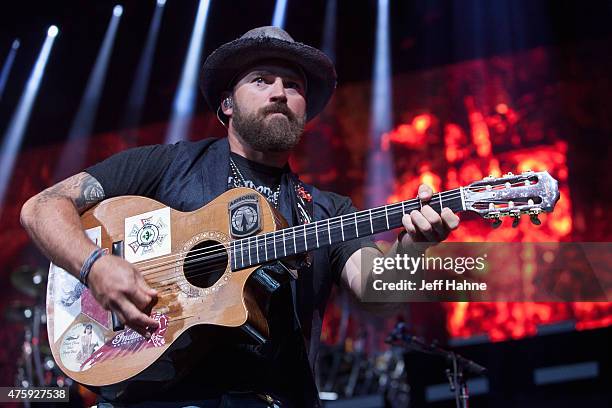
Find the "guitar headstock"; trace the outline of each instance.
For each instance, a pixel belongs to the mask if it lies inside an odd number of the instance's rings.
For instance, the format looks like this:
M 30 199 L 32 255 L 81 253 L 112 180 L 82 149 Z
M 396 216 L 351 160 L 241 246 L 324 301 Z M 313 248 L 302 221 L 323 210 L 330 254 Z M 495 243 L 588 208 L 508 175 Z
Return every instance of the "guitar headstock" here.
M 529 214 L 533 223 L 539 225 L 538 214 L 542 212 L 552 212 L 559 197 L 558 182 L 546 171 L 537 172 L 527 171 L 517 175 L 510 173 L 497 178 L 490 176 L 475 182 L 463 188 L 463 196 L 466 210 L 474 211 L 485 218 L 494 219 L 494 227 L 501 223 L 500 218 L 506 216 L 514 217 L 513 227 L 517 225 L 521 214 Z

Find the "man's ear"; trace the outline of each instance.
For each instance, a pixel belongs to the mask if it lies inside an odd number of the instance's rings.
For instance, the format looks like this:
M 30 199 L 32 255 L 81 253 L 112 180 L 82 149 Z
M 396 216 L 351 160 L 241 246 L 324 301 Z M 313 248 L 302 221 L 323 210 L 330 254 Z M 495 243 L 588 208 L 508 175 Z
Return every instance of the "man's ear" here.
M 234 102 L 231 94 L 232 93 L 226 92 L 222 94 L 221 107 L 220 105 L 221 110 L 225 116 L 230 117 L 233 113 Z

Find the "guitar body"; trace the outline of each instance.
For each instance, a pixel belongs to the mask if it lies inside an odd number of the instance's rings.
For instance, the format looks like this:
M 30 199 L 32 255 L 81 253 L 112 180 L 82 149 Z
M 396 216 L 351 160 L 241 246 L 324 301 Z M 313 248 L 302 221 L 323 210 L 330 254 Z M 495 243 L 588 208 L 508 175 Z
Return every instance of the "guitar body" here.
M 262 195 L 248 188 L 235 188 L 226 192 L 200 209 L 192 212 L 180 212 L 148 198 L 131 196 L 105 200 L 82 215 L 81 220 L 86 233 L 95 244 L 135 265 L 150 286 L 158 291 L 158 299 L 150 313 L 161 325 L 149 340 L 128 328 L 123 328 L 114 317 L 97 303 L 89 290 L 70 274 L 54 265 L 50 267 L 47 296 L 47 326 L 52 353 L 58 365 L 70 377 L 83 384 L 93 386 L 111 385 L 134 377 L 152 364 L 189 328 L 199 326 L 214 330 L 215 334 L 206 338 L 218 341 L 235 341 L 238 333 L 245 333 L 259 343 L 271 338 L 267 311 L 273 307 L 272 295 L 281 284 L 257 268 L 264 263 L 287 258 L 323 247 L 400 227 L 403 215 L 422 208 L 423 202 L 415 199 L 290 227 Z M 512 216 L 517 223 L 521 214 L 528 214 L 534 224 L 539 225 L 538 214 L 552 211 L 559 197 L 558 182 L 545 171 L 539 172 L 526 171 L 517 176 L 511 173 L 498 178 L 488 177 L 464 187 L 435 194 L 429 202 L 430 208 L 440 213 L 445 206 L 453 211 L 473 211 L 499 225 L 501 217 Z M 201 347 L 214 348 L 206 341 Z
M 47 323 L 49 340 L 55 361 L 66 374 L 80 383 L 92 386 L 102 386 L 120 382 L 139 374 L 161 356 L 182 333 L 195 325 L 209 325 L 221 327 L 250 327 L 265 337 L 270 333 L 263 308 L 247 285 L 247 280 L 257 266 L 231 272 L 227 249 L 232 239 L 230 204 L 246 196 L 259 202 L 259 234 L 286 227 L 286 222 L 269 204 L 264 197 L 251 189 L 237 188 L 226 192 L 205 206 L 193 212 L 179 212 L 151 199 L 135 196 L 118 197 L 103 201 L 81 216 L 82 224 L 90 238 L 101 247 L 130 261 L 142 272 L 148 284 L 159 292 L 158 300 L 152 309 L 152 316 L 160 322 L 160 329 L 148 340 L 128 328 L 113 328 L 113 316 L 96 302 L 90 291 L 64 270 L 51 264 L 47 294 Z M 216 258 L 215 265 L 202 267 L 190 265 L 199 255 L 213 253 L 225 253 L 226 258 Z

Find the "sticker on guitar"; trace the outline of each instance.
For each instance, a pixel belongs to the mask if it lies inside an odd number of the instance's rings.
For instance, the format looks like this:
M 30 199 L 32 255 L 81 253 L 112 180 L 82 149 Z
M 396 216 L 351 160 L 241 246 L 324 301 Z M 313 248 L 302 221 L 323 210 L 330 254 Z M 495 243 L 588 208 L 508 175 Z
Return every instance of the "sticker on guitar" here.
M 133 263 L 165 255 L 171 253 L 171 233 L 170 208 L 166 207 L 134 216 L 125 219 L 125 237 L 126 243 L 130 250 L 126 248 L 124 256 L 126 260 Z
M 60 347 L 60 358 L 65 367 L 73 371 L 82 371 L 82 365 L 95 351 L 101 347 L 104 341 L 104 336 L 101 327 L 94 322 L 89 323 L 79 323 L 70 328 L 65 335 Z
M 54 312 L 53 325 L 54 323 L 54 337 L 53 341 L 57 341 L 70 325 L 81 313 L 86 315 L 99 323 L 106 328 L 110 328 L 109 315 L 95 300 L 89 290 L 77 279 L 72 275 L 63 269 L 53 264 L 50 264 L 49 278 L 53 283 L 54 293 L 52 297 L 54 302 L 53 308 Z M 85 230 L 86 234 L 95 245 L 100 246 L 101 240 L 101 228 L 99 226 Z
M 123 357 L 129 354 L 133 354 L 147 348 L 157 347 L 161 347 L 166 344 L 164 336 L 167 330 L 168 324 L 168 320 L 167 316 L 159 313 L 154 313 L 151 317 L 158 321 L 159 325 L 158 329 L 154 332 L 148 340 L 130 328 L 125 329 L 118 333 L 92 354 L 81 364 L 81 370 L 85 370 L 90 368 L 95 364 L 101 361 L 112 359 L 120 355 Z

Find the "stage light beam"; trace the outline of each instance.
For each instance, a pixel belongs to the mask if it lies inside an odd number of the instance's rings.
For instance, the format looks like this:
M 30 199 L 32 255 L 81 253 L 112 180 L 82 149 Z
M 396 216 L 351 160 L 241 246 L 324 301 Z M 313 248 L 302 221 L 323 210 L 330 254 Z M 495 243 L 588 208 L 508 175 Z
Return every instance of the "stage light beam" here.
M 275 7 L 273 16 L 272 25 L 280 28 L 284 28 L 286 16 L 287 0 L 276 0 Z
M 92 132 L 106 76 L 108 66 L 122 12 L 121 6 L 115 6 L 101 46 L 96 58 L 93 68 L 89 76 L 88 81 L 77 111 L 68 133 L 68 137 L 61 155 L 64 159 L 59 162 L 54 174 L 54 180 L 59 181 L 79 170 L 83 167 L 88 146 L 87 138 Z
M 0 72 L 0 101 L 2 98 L 2 96 L 10 74 L 14 61 L 16 57 L 16 53 L 20 46 L 20 41 L 17 39 L 15 39 L 12 44 L 8 54 L 6 58 L 1 71 Z
M 190 121 L 194 110 L 196 98 L 198 71 L 199 73 L 200 60 L 210 2 L 210 0 L 200 0 L 187 54 L 183 68 L 178 88 L 174 98 L 172 114 L 166 137 L 166 143 L 174 143 L 181 140 L 185 140 L 187 136 Z
M 336 58 L 336 54 L 335 50 L 336 46 L 336 27 L 337 5 L 337 0 L 327 0 L 325 16 L 324 21 L 324 28 L 322 46 L 322 50 L 331 60 L 335 62 Z
M 393 177 L 391 151 L 382 149 L 383 135 L 392 129 L 392 107 L 391 72 L 391 62 L 389 30 L 389 0 L 378 0 L 374 69 L 374 77 L 372 83 L 372 90 L 370 128 L 370 137 L 372 150 L 368 158 L 367 180 L 366 185 L 369 192 L 366 205 L 370 207 L 385 204 L 386 198 L 392 193 Z
M 147 93 L 157 40 L 165 3 L 165 0 L 158 0 L 154 12 L 153 17 L 150 24 L 146 42 L 139 61 L 128 99 L 126 113 L 124 119 L 124 128 L 129 129 L 133 128 L 140 123 L 141 116 Z
M 0 213 L 2 211 L 6 193 L 14 168 L 15 161 L 20 148 L 36 97 L 38 93 L 47 62 L 55 40 L 59 32 L 56 26 L 51 26 L 47 32 L 47 35 L 27 83 L 7 128 L 0 151 Z

